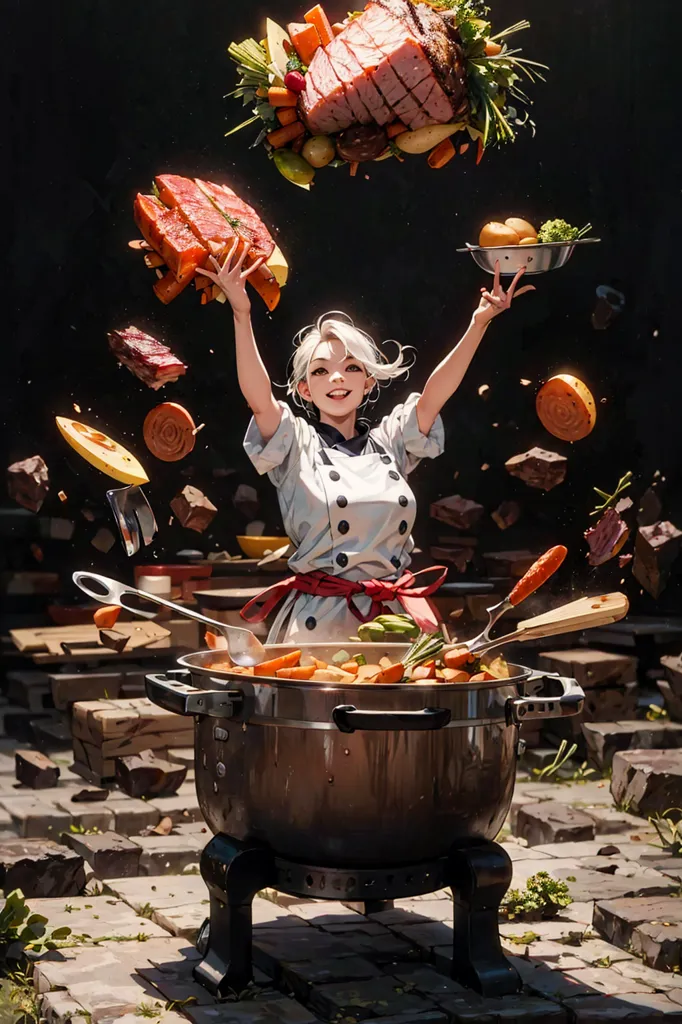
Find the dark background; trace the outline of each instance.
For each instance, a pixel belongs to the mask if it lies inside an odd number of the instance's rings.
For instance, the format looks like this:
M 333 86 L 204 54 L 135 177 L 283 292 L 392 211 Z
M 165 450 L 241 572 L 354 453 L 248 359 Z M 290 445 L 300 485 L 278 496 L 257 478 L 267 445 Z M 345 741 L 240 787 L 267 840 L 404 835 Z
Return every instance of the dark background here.
M 636 611 L 679 610 L 681 588 L 675 579 L 657 606 L 616 563 L 588 571 L 582 534 L 594 503 L 593 485 L 612 490 L 621 474 L 632 469 L 638 498 L 659 470 L 665 517 L 682 526 L 677 243 L 680 230 L 679 86 L 664 87 L 676 28 L 668 20 L 677 5 L 654 3 L 506 0 L 493 5 L 496 30 L 527 16 L 533 27 L 517 38 L 525 53 L 552 66 L 547 84 L 532 88 L 537 138 L 523 132 L 517 144 L 488 154 L 477 169 L 472 150 L 438 173 L 423 158 L 365 166 L 352 180 L 345 169 L 320 171 L 310 195 L 288 184 L 258 150 L 248 150 L 251 130 L 228 139 L 223 134 L 244 116 L 236 101 L 222 98 L 235 85 L 234 69 L 225 52 L 230 40 L 261 36 L 266 14 L 281 22 L 300 19 L 293 0 L 141 4 L 137 0 L 89 0 L 40 8 L 16 0 L 3 6 L 12 52 L 6 56 L 4 171 L 10 186 L 4 221 L 10 226 L 7 310 L 10 317 L 2 353 L 5 462 L 41 453 L 50 467 L 51 493 L 44 510 L 55 515 L 71 515 L 78 528 L 63 568 L 95 567 L 109 575 L 131 571 L 119 545 L 107 557 L 89 545 L 96 528 L 105 521 L 104 492 L 111 483 L 72 453 L 58 435 L 53 418 L 81 405 L 82 419 L 127 444 L 143 461 L 151 478 L 147 490 L 161 528 L 153 547 L 135 558 L 169 558 L 182 547 L 238 551 L 234 536 L 246 523 L 230 501 L 240 481 L 259 487 L 267 531 L 280 529 L 274 488 L 257 477 L 241 450 L 248 411 L 236 385 L 230 309 L 214 302 L 202 308 L 192 287 L 166 308 L 152 295 L 153 275 L 126 241 L 139 235 L 131 218 L 134 193 L 148 190 L 154 173 L 173 172 L 223 180 L 254 204 L 277 237 L 292 266 L 280 307 L 271 316 L 253 295 L 255 330 L 273 381 L 284 382 L 292 337 L 305 324 L 329 309 L 344 309 L 378 338 L 395 338 L 418 347 L 418 362 L 408 385 L 397 383 L 383 396 L 379 412 L 421 384 L 465 328 L 480 287 L 489 281 L 467 256 L 454 251 L 467 240 L 475 240 L 481 223 L 517 214 L 538 223 L 560 215 L 576 225 L 591 220 L 602 244 L 576 251 L 571 263 L 559 272 L 534 279 L 538 289 L 493 323 L 460 390 L 446 408 L 447 453 L 412 479 L 421 502 L 417 541 L 428 545 L 428 503 L 436 497 L 461 492 L 493 509 L 503 499 L 517 497 L 525 508 L 520 524 L 502 535 L 491 522 L 484 528 L 480 551 L 566 542 L 571 547 L 571 566 L 562 572 L 566 589 L 613 586 L 624 576 Z M 540 381 L 563 369 L 589 383 L 598 403 L 598 423 L 591 437 L 569 447 L 545 433 L 534 413 L 534 394 Z M 132 323 L 164 340 L 190 365 L 187 376 L 156 394 L 118 365 L 107 349 L 106 331 Z M 177 400 L 205 425 L 194 453 L 182 464 L 160 464 L 147 452 L 141 439 L 142 418 L 159 400 Z M 536 443 L 570 458 L 566 482 L 546 496 L 507 476 L 503 462 Z M 168 502 L 192 473 L 221 511 L 207 535 L 168 525 Z M 626 294 L 626 312 L 604 333 L 589 325 L 598 284 L 611 284 Z M 35 568 L 25 540 L 5 540 L 4 566 Z M 89 523 L 79 513 L 85 499 L 102 509 L 102 523 Z M 332 20 L 344 16 L 347 5 L 327 3 Z M 46 563 L 58 559 L 58 547 L 46 551 Z M 63 488 L 70 500 L 63 506 L 55 496 Z M 491 385 L 483 401 L 476 389 Z

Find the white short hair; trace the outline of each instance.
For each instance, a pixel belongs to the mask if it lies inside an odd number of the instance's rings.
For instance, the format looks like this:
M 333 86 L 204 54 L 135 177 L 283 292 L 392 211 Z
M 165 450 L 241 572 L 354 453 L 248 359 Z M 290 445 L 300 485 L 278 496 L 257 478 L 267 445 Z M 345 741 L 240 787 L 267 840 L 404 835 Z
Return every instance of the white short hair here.
M 407 376 L 414 362 L 414 357 L 409 361 L 404 354 L 412 348 L 391 340 L 398 349 L 398 358 L 392 362 L 383 354 L 371 336 L 354 325 L 350 317 L 339 311 L 331 311 L 319 317 L 315 323 L 302 329 L 294 339 L 295 350 L 291 362 L 291 371 L 288 378 L 287 391 L 298 405 L 306 406 L 298 391 L 298 384 L 306 379 L 310 363 L 319 344 L 336 340 L 343 344 L 346 354 L 361 362 L 367 374 L 377 382 L 377 386 L 401 376 Z

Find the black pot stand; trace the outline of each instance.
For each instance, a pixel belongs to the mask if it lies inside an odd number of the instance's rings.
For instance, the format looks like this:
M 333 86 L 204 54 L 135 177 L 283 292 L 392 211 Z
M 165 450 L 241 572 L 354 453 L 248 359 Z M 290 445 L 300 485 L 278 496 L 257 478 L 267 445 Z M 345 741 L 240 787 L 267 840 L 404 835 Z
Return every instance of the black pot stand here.
M 210 917 L 201 930 L 198 946 L 204 958 L 194 970 L 195 979 L 216 996 L 244 989 L 252 979 L 252 901 L 257 892 L 269 886 L 293 896 L 369 903 L 426 894 L 450 886 L 454 899 L 454 926 L 452 978 L 485 996 L 505 996 L 519 991 L 521 983 L 518 974 L 502 952 L 498 927 L 499 906 L 512 878 L 512 863 L 501 846 L 485 839 L 452 849 L 449 855 L 434 861 L 393 869 L 327 869 L 282 859 L 266 846 L 246 843 L 218 834 L 202 850 L 201 871 L 210 893 Z

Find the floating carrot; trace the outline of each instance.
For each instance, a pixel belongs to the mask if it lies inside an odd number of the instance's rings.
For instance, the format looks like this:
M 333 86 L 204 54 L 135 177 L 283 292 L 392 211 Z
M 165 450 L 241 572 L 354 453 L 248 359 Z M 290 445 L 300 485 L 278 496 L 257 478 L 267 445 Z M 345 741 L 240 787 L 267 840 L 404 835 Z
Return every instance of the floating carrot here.
M 179 295 L 190 281 L 192 275 L 187 275 L 183 281 L 178 282 L 173 272 L 169 271 L 154 283 L 153 290 L 156 295 L 164 304 L 168 304 Z
M 556 572 L 563 562 L 567 554 L 567 548 L 561 544 L 551 548 L 538 559 L 517 583 L 509 596 L 510 605 L 515 606 L 519 604 L 534 592 Z
M 359 161 L 350 161 L 350 176 L 354 177 L 357 173 L 359 166 Z
M 324 48 L 333 40 L 333 31 L 328 18 L 321 5 L 317 4 L 304 15 L 305 22 L 315 26 L 319 36 L 321 44 Z
M 228 646 L 226 637 L 222 635 L 217 635 L 207 630 L 204 635 L 204 641 L 207 647 L 211 650 L 227 650 Z
M 483 140 L 479 138 L 478 143 L 478 147 L 476 161 L 476 165 L 480 164 L 484 154 L 485 148 L 483 142 Z
M 456 154 L 455 148 L 450 138 L 446 138 L 430 151 L 427 161 L 429 166 L 435 169 L 439 169 L 446 165 Z
M 292 106 L 288 107 L 279 107 L 276 112 L 276 116 L 281 126 L 285 126 L 292 123 L 297 120 L 298 115 L 296 109 Z
M 112 629 L 116 623 L 121 613 L 121 608 L 117 606 L 102 606 L 95 611 L 93 617 L 95 626 L 99 629 Z
M 254 675 L 259 676 L 274 676 L 278 670 L 296 667 L 300 661 L 301 653 L 300 649 L 262 663 L 254 667 Z
M 268 90 L 268 100 L 269 104 L 275 107 L 296 107 L 298 100 L 297 94 L 284 87 L 271 86 Z
M 283 147 L 305 133 L 305 127 L 300 121 L 296 121 L 270 132 L 267 136 L 267 140 L 274 149 L 278 149 Z

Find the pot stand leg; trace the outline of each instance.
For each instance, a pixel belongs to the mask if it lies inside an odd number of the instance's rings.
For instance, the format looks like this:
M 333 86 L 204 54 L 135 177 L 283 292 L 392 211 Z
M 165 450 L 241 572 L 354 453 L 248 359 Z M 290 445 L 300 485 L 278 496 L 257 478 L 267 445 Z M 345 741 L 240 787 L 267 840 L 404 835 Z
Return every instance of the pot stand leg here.
M 500 904 L 512 879 L 512 865 L 507 853 L 497 844 L 491 841 L 483 841 L 469 847 L 452 849 L 449 858 L 449 874 L 454 903 L 454 924 L 452 978 L 485 996 L 505 996 L 519 991 L 521 982 L 516 970 L 507 959 L 501 949 L 498 918 Z
M 203 960 L 194 970 L 194 978 L 213 995 L 226 995 L 231 991 L 242 991 L 252 979 L 252 900 L 257 892 L 272 883 L 275 875 L 274 858 L 269 849 L 216 835 L 203 850 L 201 857 L 201 873 L 209 889 L 210 907 L 208 946 Z

